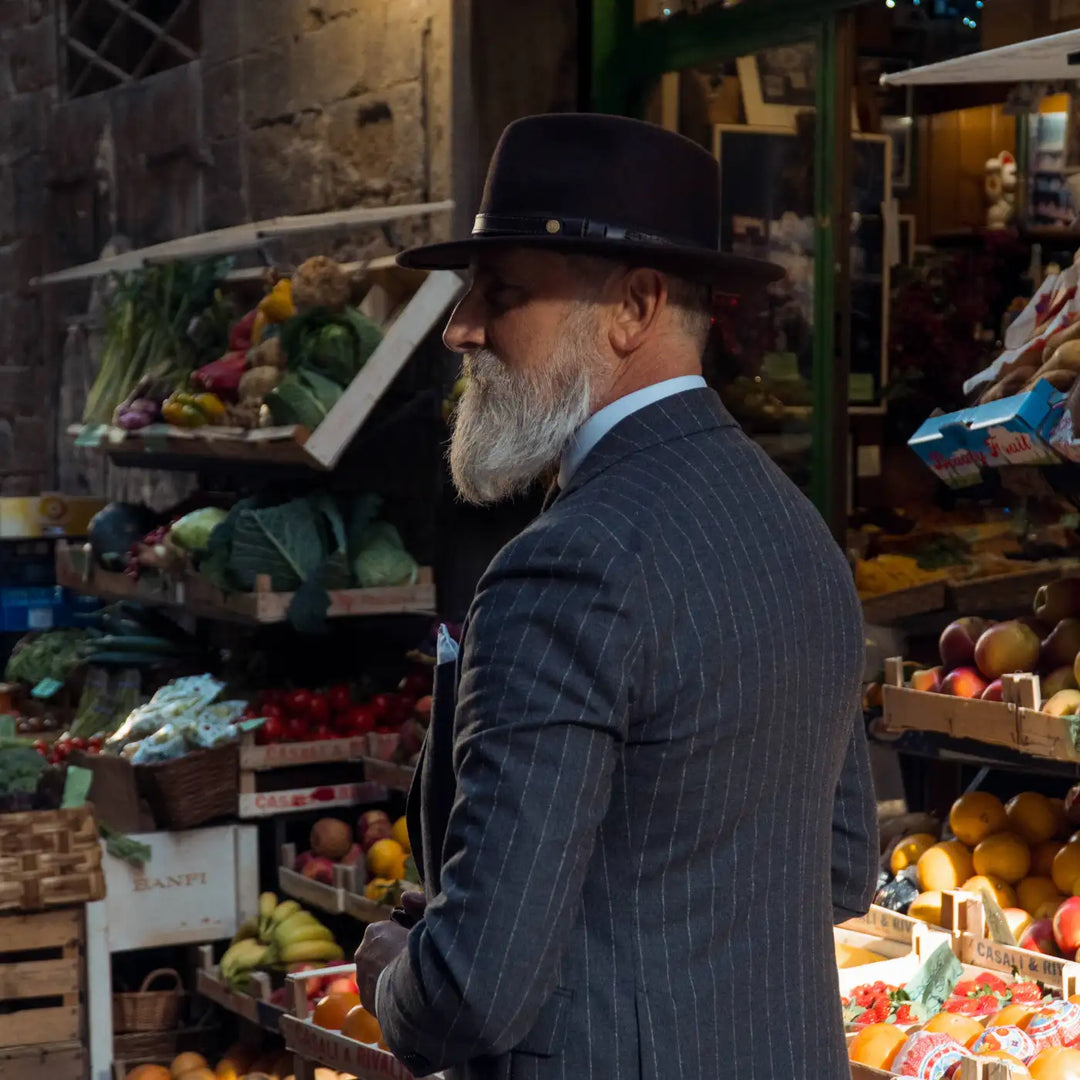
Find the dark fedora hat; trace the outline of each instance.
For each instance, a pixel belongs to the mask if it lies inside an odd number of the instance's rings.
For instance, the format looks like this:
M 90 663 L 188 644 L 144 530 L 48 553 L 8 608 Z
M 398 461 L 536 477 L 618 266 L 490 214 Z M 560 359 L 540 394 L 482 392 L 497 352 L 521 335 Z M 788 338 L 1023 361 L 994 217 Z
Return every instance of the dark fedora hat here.
M 491 162 L 479 213 L 470 239 L 416 247 L 398 256 L 401 266 L 424 269 L 462 269 L 481 252 L 506 247 L 534 246 L 563 252 L 599 255 L 709 283 L 724 292 L 743 293 L 783 277 L 783 269 L 769 262 L 720 252 L 720 173 L 717 161 L 696 143 L 655 125 L 618 116 L 564 113 L 527 117 L 513 123 L 504 131 Z

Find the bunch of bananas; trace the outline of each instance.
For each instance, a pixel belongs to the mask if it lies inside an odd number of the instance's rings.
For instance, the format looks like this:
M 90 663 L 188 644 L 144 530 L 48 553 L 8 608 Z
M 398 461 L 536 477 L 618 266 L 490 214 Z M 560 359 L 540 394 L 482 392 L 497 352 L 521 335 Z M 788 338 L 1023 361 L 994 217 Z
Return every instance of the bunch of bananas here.
M 233 989 L 247 988 L 252 970 L 282 968 L 301 961 L 331 962 L 343 959 L 343 951 L 334 939 L 333 933 L 293 899 L 280 902 L 274 893 L 267 892 L 260 896 L 259 914 L 245 922 L 238 931 L 220 962 L 221 974 Z

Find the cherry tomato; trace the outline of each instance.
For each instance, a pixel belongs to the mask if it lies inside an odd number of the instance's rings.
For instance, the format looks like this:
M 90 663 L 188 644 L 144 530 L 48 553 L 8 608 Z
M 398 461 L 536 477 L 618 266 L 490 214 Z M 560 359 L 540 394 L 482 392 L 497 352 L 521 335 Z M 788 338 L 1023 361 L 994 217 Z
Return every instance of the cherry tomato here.
M 429 670 L 414 669 L 406 674 L 399 685 L 399 692 L 419 698 L 431 693 L 433 682 L 433 673 Z
M 355 735 L 365 734 L 374 730 L 377 718 L 374 708 L 370 705 L 353 706 L 348 715 L 348 730 Z
M 352 698 L 351 687 L 347 684 L 337 684 L 328 688 L 326 695 L 328 699 L 331 711 L 336 714 L 346 712 L 352 705 Z
M 305 717 L 309 714 L 312 696 L 311 690 L 298 689 L 290 692 L 286 695 L 283 703 L 284 709 L 290 716 Z
M 309 728 L 306 720 L 299 716 L 291 716 L 286 723 L 287 736 L 290 741 L 302 742 L 307 740 L 309 736 Z
M 265 709 L 272 706 L 280 708 L 283 704 L 285 692 L 280 690 L 266 690 L 260 695 L 259 702 L 262 709 L 261 715 L 266 715 Z
M 279 742 L 283 739 L 286 733 L 285 725 L 279 715 L 267 716 L 263 725 L 259 730 L 259 734 L 262 738 L 263 744 L 271 744 Z
M 71 749 L 68 741 L 60 740 L 53 746 L 53 763 L 56 764 L 66 761 Z
M 85 751 L 88 746 L 87 740 L 80 737 L 73 737 L 68 740 L 68 745 L 71 751 L 78 750 Z
M 242 712 L 242 717 L 247 720 L 259 718 L 263 715 L 253 704 L 249 704 Z
M 42 738 L 34 741 L 32 745 L 34 750 L 40 755 L 48 760 L 50 754 L 48 745 Z
M 392 695 L 383 693 L 374 695 L 370 700 L 368 704 L 375 710 L 377 716 L 381 717 L 386 714 L 391 707 Z
M 325 725 L 329 722 L 331 711 L 329 700 L 327 694 L 317 693 L 311 693 L 309 702 L 308 713 L 311 725 Z
M 336 737 L 334 732 L 325 724 L 319 724 L 315 729 L 312 738 L 316 741 L 327 741 L 332 740 Z
M 264 718 L 282 720 L 284 715 L 280 706 L 270 704 L 264 706 L 257 715 Z
M 96 754 L 101 752 L 104 744 L 104 738 L 101 736 L 92 736 L 87 742 L 87 748 L 89 752 Z

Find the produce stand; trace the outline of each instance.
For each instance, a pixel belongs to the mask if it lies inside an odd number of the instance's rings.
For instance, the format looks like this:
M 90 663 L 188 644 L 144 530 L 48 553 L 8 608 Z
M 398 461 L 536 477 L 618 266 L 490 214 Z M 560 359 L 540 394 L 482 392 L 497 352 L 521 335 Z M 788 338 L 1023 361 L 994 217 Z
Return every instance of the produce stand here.
M 58 583 L 77 592 L 107 600 L 131 600 L 147 605 L 184 611 L 197 617 L 254 625 L 285 623 L 293 594 L 272 592 L 269 577 L 261 576 L 253 593 L 224 593 L 196 574 L 180 576 L 144 575 L 136 579 L 127 574 L 107 571 L 95 565 L 89 553 L 81 546 L 59 541 L 56 547 L 56 570 Z M 432 613 L 435 607 L 435 588 L 431 568 L 421 568 L 418 584 L 383 588 L 331 590 L 327 618 L 337 618 L 406 613 Z
M 271 1033 L 278 1032 L 281 1019 L 285 1011 L 270 1002 L 271 989 L 268 977 L 260 972 L 250 973 L 254 994 L 240 993 L 230 988 L 213 961 L 213 951 L 211 946 L 203 946 L 199 948 L 200 966 L 197 975 L 196 989 L 201 995 L 232 1014 Z
M 865 622 L 869 625 L 887 625 L 917 615 L 944 610 L 947 603 L 947 588 L 945 580 L 926 583 L 863 599 L 862 605 Z
M 365 803 L 386 801 L 386 790 L 381 785 L 369 781 L 354 783 L 317 785 L 308 787 L 265 791 L 243 790 L 243 786 L 250 783 L 251 774 L 244 774 L 241 778 L 242 788 L 239 801 L 239 816 L 243 819 L 265 818 L 285 813 L 357 806 Z
M 296 845 L 287 844 L 282 846 L 278 876 L 278 887 L 281 892 L 307 905 L 331 914 L 346 914 L 366 924 L 390 919 L 393 908 L 369 899 L 363 895 L 364 886 L 362 868 L 355 866 L 334 865 L 332 885 L 306 877 L 296 869 Z

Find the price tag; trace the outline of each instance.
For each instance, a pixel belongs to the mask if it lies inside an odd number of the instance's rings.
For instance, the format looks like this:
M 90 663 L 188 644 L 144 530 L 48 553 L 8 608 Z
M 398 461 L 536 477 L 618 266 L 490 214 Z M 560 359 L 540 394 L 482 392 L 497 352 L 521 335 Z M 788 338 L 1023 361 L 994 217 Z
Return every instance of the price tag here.
M 52 698 L 63 686 L 62 682 L 50 677 L 46 677 L 39 682 L 31 691 L 31 696 L 41 700 L 47 700 Z
M 108 430 L 108 425 L 100 424 L 95 425 L 85 425 L 75 440 L 75 445 L 79 447 L 90 448 L 96 448 L 101 444 Z
M 13 715 L 0 715 L 0 738 L 10 738 L 16 736 L 16 719 Z
M 257 730 L 265 724 L 267 718 L 253 718 L 237 722 L 234 726 L 242 732 L 249 732 Z
M 66 771 L 65 785 L 61 805 L 62 810 L 84 806 L 95 775 L 91 770 L 68 764 Z

